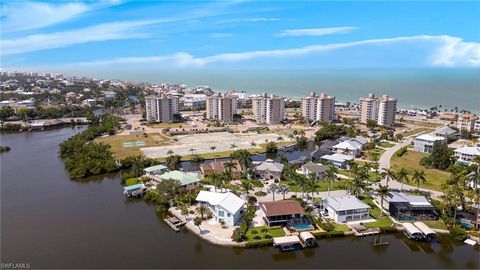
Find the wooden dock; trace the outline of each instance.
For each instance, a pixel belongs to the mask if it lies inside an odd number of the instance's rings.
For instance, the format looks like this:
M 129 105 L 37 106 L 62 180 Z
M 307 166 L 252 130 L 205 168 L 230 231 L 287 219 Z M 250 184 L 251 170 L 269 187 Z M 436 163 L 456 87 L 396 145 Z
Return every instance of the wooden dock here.
M 358 237 L 363 236 L 373 235 L 378 234 L 380 233 L 380 229 L 376 228 L 367 228 L 364 226 L 360 224 L 356 224 L 356 225 L 351 226 L 352 230 L 354 233 L 354 235 Z
M 187 221 L 182 221 L 175 217 L 167 217 L 169 218 L 165 218 L 164 220 L 175 232 L 179 232 L 180 229 L 179 228 L 187 223 Z

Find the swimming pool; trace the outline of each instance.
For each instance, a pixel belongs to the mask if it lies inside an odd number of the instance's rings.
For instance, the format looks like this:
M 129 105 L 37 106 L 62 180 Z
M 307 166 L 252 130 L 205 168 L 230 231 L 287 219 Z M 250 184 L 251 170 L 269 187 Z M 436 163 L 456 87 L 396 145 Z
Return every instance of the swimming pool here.
M 292 225 L 291 228 L 292 229 L 296 231 L 301 231 L 314 230 L 314 226 L 311 224 L 294 224 L 296 225 Z

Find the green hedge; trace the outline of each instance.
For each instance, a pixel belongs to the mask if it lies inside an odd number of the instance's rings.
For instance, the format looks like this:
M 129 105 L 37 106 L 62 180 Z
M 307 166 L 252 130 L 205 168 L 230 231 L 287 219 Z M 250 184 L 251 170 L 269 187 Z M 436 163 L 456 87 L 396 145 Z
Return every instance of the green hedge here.
M 402 157 L 407 151 L 407 146 L 403 147 L 396 151 L 395 154 L 397 157 Z
M 269 246 L 273 245 L 273 239 L 264 239 L 262 240 L 254 241 L 250 241 L 246 243 L 246 247 L 256 247 Z

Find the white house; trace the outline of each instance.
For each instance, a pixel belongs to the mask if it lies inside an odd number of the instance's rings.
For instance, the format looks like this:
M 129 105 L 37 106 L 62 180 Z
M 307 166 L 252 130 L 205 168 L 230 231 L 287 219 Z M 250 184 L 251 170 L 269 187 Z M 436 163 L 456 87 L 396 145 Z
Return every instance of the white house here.
M 325 215 L 332 219 L 337 223 L 344 223 L 354 221 L 358 221 L 370 219 L 368 211 L 371 207 L 354 196 L 350 195 L 345 196 L 333 197 L 328 197 L 323 200 L 323 206 L 325 213 Z
M 446 142 L 445 138 L 428 134 L 426 134 L 415 137 L 414 142 L 414 150 L 419 152 L 430 153 L 432 152 L 433 146 L 436 141 L 442 143 L 442 144 Z
M 474 163 L 474 159 L 476 156 L 480 156 L 480 147 L 471 147 L 465 146 L 467 147 L 462 147 L 455 150 L 454 149 L 454 154 L 457 159 L 457 162 L 463 163 L 469 165 L 473 163 Z
M 96 106 L 96 100 L 94 99 L 86 99 L 82 101 L 82 104 L 86 106 L 92 107 Z
M 301 166 L 301 172 L 302 174 L 307 176 L 313 173 L 314 174 L 315 174 L 317 179 L 322 179 L 328 167 L 324 165 L 311 162 L 309 162 Z
M 367 139 L 359 136 L 358 137 L 346 140 L 337 144 L 333 146 L 332 147 L 332 151 L 337 152 L 335 153 L 350 155 L 356 157 L 361 155 L 363 144 L 367 143 Z
M 225 193 L 221 193 L 206 191 L 200 191 L 196 199 L 195 200 L 208 207 L 217 222 L 221 222 L 223 220 L 227 225 L 234 226 L 242 216 L 244 211 L 244 207 L 245 201 L 234 194 L 230 192 Z
M 458 132 L 457 131 L 453 129 L 448 126 L 444 126 L 440 128 L 436 130 L 435 130 L 433 134 L 436 136 L 440 137 L 444 137 L 453 138 L 457 135 Z
M 282 163 L 276 162 L 270 159 L 268 159 L 256 166 L 255 171 L 255 175 L 260 178 L 267 179 L 280 179 L 283 171 L 284 166 Z
M 347 155 L 335 153 L 336 154 L 328 155 L 323 155 L 321 158 L 322 161 L 331 163 L 336 167 L 342 169 L 349 169 L 349 166 L 347 165 L 348 161 L 353 160 L 353 157 L 349 155 Z
M 164 173 L 166 171 L 167 167 L 163 165 L 160 164 L 160 165 L 151 166 L 144 169 L 145 174 L 148 176 L 150 176 Z

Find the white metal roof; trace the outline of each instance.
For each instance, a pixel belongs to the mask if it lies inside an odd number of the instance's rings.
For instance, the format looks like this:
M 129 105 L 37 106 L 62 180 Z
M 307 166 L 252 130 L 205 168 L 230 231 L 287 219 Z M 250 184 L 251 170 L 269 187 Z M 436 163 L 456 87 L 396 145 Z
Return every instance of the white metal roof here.
M 349 196 L 328 197 L 324 199 L 323 204 L 327 204 L 328 205 L 336 211 L 340 211 L 351 210 L 360 209 L 371 208 L 371 207 L 362 201 L 358 199 L 355 196 L 351 195 L 347 195 Z
M 285 236 L 283 237 L 279 237 L 273 238 L 274 244 L 275 246 L 280 245 L 289 245 L 294 244 L 301 243 L 301 242 L 298 236 Z
M 413 222 L 414 226 L 418 228 L 423 234 L 428 235 L 435 234 L 435 232 L 424 223 L 422 222 Z
M 362 148 L 362 144 L 359 142 L 355 140 L 347 140 L 333 146 L 332 148 L 345 149 L 354 150 L 358 150 Z
M 419 229 L 412 224 L 410 223 L 404 223 L 402 224 L 405 229 L 408 233 L 412 235 L 415 234 L 423 234 Z
M 284 164 L 278 162 L 274 162 L 273 160 L 268 159 L 261 163 L 256 167 L 256 170 L 263 171 L 267 170 L 277 172 L 282 172 L 284 167 Z
M 414 138 L 417 139 L 427 141 L 438 141 L 445 140 L 445 138 L 437 136 L 436 136 L 429 134 L 423 134 L 425 135 L 421 135 Z
M 309 239 L 315 239 L 315 237 L 309 232 L 300 232 L 300 238 L 304 241 L 305 241 Z
M 335 154 L 329 155 L 325 155 L 320 158 L 331 161 L 342 162 L 342 163 L 349 160 L 352 160 L 353 158 L 352 156 L 336 153 Z
M 466 147 L 462 147 L 455 150 L 453 151 L 456 153 L 464 154 L 469 155 L 480 155 L 480 147 L 474 147 L 464 146 Z
M 223 208 L 229 212 L 233 214 L 237 212 L 241 208 L 242 208 L 245 203 L 245 201 L 234 194 L 230 192 L 224 193 L 213 192 L 207 191 L 200 191 L 196 199 L 197 201 L 206 202 L 213 206 L 219 206 Z

